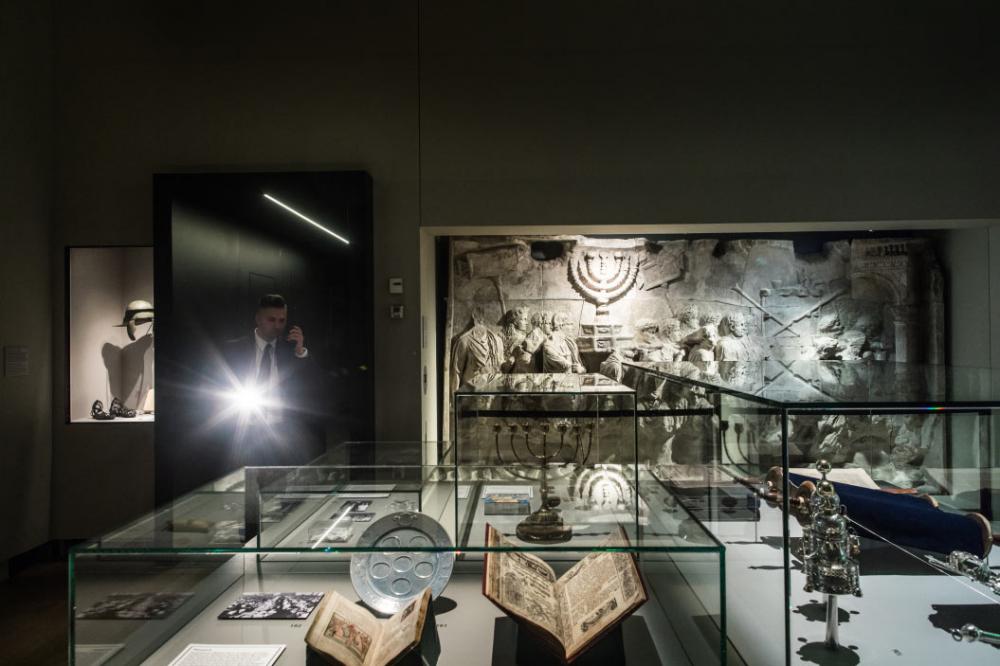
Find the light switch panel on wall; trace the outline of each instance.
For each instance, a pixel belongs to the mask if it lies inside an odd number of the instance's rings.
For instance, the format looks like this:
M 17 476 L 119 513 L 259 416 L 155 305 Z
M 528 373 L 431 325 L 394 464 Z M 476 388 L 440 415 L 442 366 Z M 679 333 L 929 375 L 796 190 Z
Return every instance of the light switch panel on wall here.
M 404 319 L 404 306 L 401 304 L 391 304 L 390 307 L 390 319 Z
M 390 277 L 389 280 L 389 294 L 404 294 L 403 285 L 403 279 L 400 277 Z

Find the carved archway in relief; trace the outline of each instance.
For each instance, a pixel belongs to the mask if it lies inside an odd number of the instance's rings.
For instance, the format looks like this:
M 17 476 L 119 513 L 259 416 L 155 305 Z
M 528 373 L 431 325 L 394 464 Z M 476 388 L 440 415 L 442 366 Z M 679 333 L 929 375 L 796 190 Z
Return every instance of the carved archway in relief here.
M 881 337 L 888 350 L 886 360 L 906 361 L 912 350 L 905 324 L 900 324 L 900 316 L 907 308 L 902 302 L 906 300 L 899 292 L 892 280 L 883 275 L 875 273 L 853 274 L 851 281 L 851 298 L 856 301 L 881 304 Z
M 852 242 L 851 273 L 851 297 L 857 301 L 880 302 L 889 304 L 883 308 L 882 325 L 884 338 L 888 337 L 884 332 L 891 332 L 893 349 L 888 358 L 899 362 L 926 361 L 926 350 L 921 342 L 922 325 L 920 303 L 922 299 L 918 289 L 920 281 L 917 272 L 917 263 L 923 263 L 926 248 L 922 241 L 892 239 L 888 240 L 869 240 L 865 239 Z
M 902 304 L 907 298 L 897 288 L 895 283 L 884 275 L 876 273 L 861 273 L 852 275 L 851 284 L 851 297 L 857 300 L 868 301 L 879 301 L 892 304 L 894 306 Z

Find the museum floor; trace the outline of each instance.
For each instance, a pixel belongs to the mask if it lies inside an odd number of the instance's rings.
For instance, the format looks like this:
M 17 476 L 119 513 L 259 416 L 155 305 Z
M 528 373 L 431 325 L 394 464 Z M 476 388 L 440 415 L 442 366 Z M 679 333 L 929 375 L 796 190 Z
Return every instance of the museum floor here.
M 34 566 L 23 571 L 13 578 L 0 584 L 0 646 L 0 663 L 12 665 L 45 665 L 66 663 L 67 628 L 66 624 L 67 604 L 66 562 L 57 562 Z

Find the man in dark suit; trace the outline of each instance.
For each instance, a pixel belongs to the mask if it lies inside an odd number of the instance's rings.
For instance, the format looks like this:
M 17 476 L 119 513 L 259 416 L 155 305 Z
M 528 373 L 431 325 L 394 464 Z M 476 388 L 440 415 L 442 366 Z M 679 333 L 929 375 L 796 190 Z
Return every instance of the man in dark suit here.
M 250 335 L 226 343 L 223 347 L 223 356 L 229 368 L 242 388 L 242 398 L 248 402 L 242 406 L 241 425 L 237 434 L 244 464 L 261 465 L 299 464 L 307 462 L 315 452 L 309 444 L 309 404 L 312 382 L 311 362 L 301 327 L 293 326 L 285 333 L 288 309 L 285 299 L 277 294 L 267 294 L 260 298 L 255 315 L 255 328 Z

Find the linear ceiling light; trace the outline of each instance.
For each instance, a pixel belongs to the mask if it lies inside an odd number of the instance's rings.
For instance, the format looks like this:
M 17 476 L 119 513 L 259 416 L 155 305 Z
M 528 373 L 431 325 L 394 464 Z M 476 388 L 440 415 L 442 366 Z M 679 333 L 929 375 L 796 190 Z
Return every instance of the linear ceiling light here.
M 345 244 L 350 244 L 347 239 L 335 233 L 329 229 L 306 216 L 289 206 L 268 194 L 265 193 L 263 196 L 270 201 L 287 210 L 301 219 L 343 242 Z

